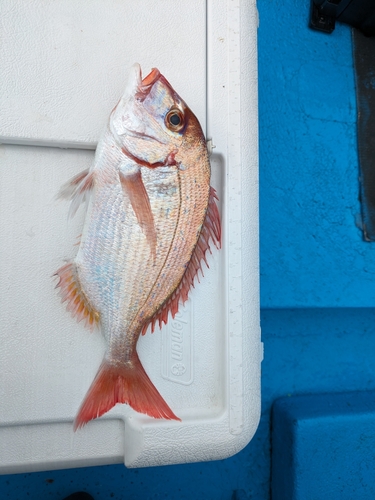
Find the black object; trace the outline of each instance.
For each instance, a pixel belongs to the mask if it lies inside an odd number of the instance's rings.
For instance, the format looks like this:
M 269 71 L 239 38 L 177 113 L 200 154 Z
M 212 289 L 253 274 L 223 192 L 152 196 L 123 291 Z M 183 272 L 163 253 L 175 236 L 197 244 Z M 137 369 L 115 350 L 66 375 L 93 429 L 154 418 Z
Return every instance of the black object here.
M 358 117 L 357 128 L 360 174 L 360 194 L 363 236 L 366 241 L 375 241 L 375 38 L 368 38 L 354 28 L 353 34 L 354 68 L 355 68 L 357 103 Z
M 94 498 L 89 494 L 85 492 L 76 492 L 63 499 L 64 500 L 94 500 Z
M 350 25 L 357 28 L 366 36 L 375 36 L 375 0 L 311 0 L 310 23 L 311 28 L 331 34 L 335 27 L 336 20 Z

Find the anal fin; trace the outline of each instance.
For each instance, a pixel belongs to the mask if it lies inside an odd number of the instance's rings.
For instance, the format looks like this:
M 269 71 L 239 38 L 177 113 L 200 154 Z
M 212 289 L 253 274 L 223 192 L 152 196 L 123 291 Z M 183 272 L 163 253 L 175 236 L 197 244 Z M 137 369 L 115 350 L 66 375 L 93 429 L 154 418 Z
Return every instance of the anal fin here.
M 85 326 L 88 326 L 91 330 L 100 323 L 100 314 L 92 307 L 83 290 L 78 277 L 75 264 L 73 263 L 68 263 L 62 267 L 53 275 L 59 277 L 59 281 L 55 288 L 60 288 L 60 294 L 63 302 L 67 302 L 67 309 L 78 322 L 85 319 Z

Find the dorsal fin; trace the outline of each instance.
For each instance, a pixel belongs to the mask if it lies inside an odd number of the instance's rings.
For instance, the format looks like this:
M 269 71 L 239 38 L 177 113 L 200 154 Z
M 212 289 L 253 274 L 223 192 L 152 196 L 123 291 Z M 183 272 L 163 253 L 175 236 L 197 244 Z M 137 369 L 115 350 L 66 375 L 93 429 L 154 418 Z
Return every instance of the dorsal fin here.
M 77 318 L 78 323 L 85 318 L 85 326 L 88 326 L 91 330 L 99 324 L 100 316 L 98 312 L 92 307 L 83 290 L 78 277 L 75 264 L 70 262 L 60 268 L 54 275 L 59 277 L 59 281 L 55 288 L 60 288 L 60 294 L 63 302 L 67 301 L 67 310 L 71 312 L 72 316 Z
M 187 300 L 190 289 L 194 286 L 194 280 L 196 276 L 199 282 L 198 272 L 200 270 L 203 276 L 202 263 L 203 260 L 209 268 L 206 258 L 207 249 L 211 254 L 210 239 L 218 249 L 221 248 L 221 228 L 220 217 L 216 202 L 218 199 L 215 189 L 210 186 L 210 193 L 208 206 L 205 219 L 197 243 L 185 272 L 177 288 L 161 307 L 142 328 L 143 336 L 151 323 L 151 331 L 154 332 L 156 322 L 158 322 L 160 328 L 167 323 L 169 311 L 174 319 L 180 303 L 184 304 Z
M 86 200 L 86 196 L 91 190 L 93 186 L 94 182 L 94 177 L 93 172 L 89 172 L 89 169 L 86 169 L 71 179 L 65 184 L 62 187 L 59 192 L 57 197 L 71 200 L 71 204 L 69 210 L 69 217 L 73 217 L 78 209 L 80 204 Z

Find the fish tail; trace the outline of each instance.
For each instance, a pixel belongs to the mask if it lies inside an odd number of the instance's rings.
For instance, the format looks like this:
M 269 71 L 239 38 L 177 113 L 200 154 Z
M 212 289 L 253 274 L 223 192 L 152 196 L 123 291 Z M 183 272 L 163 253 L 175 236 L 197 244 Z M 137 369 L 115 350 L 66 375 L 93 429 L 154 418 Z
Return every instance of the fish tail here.
M 154 418 L 161 418 L 171 420 L 180 420 L 171 410 L 149 378 L 142 365 L 136 352 L 130 362 L 125 364 L 114 364 L 104 359 L 92 384 L 89 389 L 74 421 L 74 430 L 82 427 L 91 420 L 99 417 L 110 410 L 114 406 L 118 403 L 127 403 L 138 412 L 146 414 Z

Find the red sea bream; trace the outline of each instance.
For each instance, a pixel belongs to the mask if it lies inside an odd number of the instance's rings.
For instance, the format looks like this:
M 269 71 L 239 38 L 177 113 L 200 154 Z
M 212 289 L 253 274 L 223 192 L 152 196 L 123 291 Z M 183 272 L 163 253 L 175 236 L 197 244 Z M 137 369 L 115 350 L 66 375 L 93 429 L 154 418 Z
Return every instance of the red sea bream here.
M 136 64 L 132 68 L 126 92 L 113 110 L 97 148 L 92 167 L 73 178 L 60 192 L 60 196 L 71 199 L 70 215 L 73 215 L 82 201 L 87 200 L 87 211 L 84 227 L 76 257 L 57 271 L 61 295 L 72 315 L 92 328 L 97 325 L 106 339 L 107 349 L 104 358 L 79 410 L 74 424 L 76 429 L 102 415 L 118 403 L 127 403 L 135 410 L 153 417 L 179 420 L 164 400 L 147 375 L 137 355 L 136 346 L 140 333 L 144 334 L 151 323 L 152 332 L 157 322 L 161 327 L 170 314 L 174 317 L 180 304 L 185 302 L 207 252 L 210 240 L 219 249 L 221 238 L 220 218 L 216 204 L 216 193 L 210 185 L 210 166 L 205 139 L 198 120 L 160 72 L 155 68 L 142 81 L 140 65 Z

